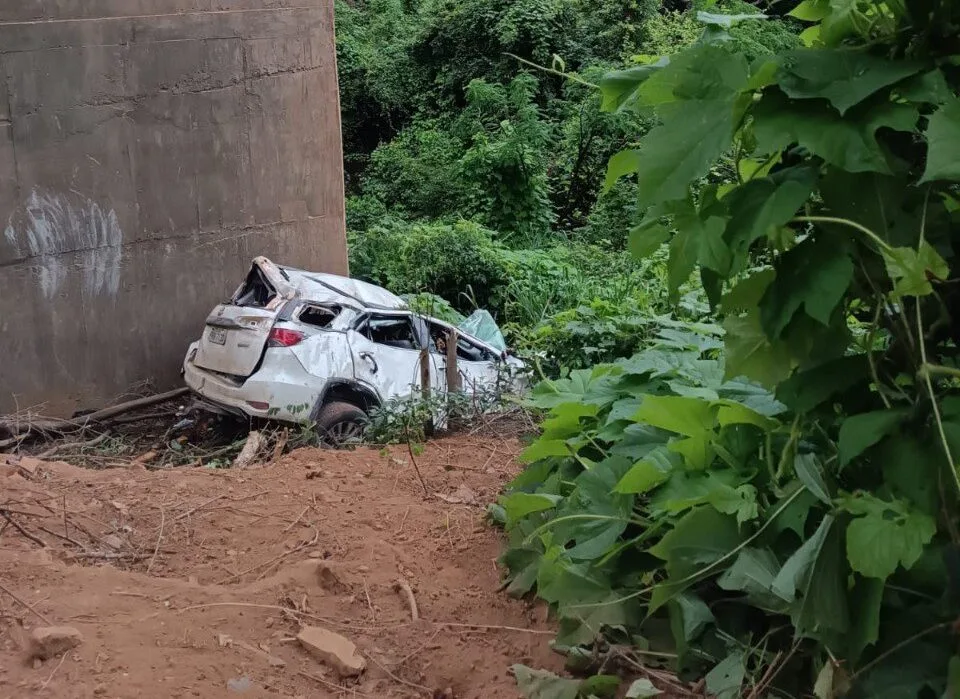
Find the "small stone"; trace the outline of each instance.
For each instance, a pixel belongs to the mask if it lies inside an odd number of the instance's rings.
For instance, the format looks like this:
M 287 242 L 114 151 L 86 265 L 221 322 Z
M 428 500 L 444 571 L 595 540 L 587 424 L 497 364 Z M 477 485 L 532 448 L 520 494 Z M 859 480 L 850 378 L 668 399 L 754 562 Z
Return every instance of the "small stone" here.
M 218 634 L 218 645 L 222 648 L 231 646 L 233 642 L 231 637 L 226 634 Z
M 237 693 L 244 693 L 248 691 L 252 688 L 253 684 L 252 682 L 248 677 L 244 676 L 245 677 L 235 678 L 228 680 L 227 685 L 228 689 Z
M 309 558 L 313 559 L 317 559 L 322 558 L 323 554 L 319 551 L 314 550 L 316 551 L 311 551 L 308 555 Z
M 80 645 L 82 641 L 82 634 L 73 627 L 64 626 L 62 627 L 38 627 L 32 631 L 30 639 L 30 657 L 43 660 L 55 657 Z
M 297 636 L 298 641 L 307 651 L 319 660 L 331 666 L 342 677 L 352 677 L 361 674 L 366 666 L 366 661 L 357 651 L 356 646 L 348 639 L 340 635 L 319 627 L 308 626 L 303 628 Z
M 123 542 L 121 538 L 113 534 L 103 537 L 103 543 L 115 550 L 120 550 L 123 546 Z

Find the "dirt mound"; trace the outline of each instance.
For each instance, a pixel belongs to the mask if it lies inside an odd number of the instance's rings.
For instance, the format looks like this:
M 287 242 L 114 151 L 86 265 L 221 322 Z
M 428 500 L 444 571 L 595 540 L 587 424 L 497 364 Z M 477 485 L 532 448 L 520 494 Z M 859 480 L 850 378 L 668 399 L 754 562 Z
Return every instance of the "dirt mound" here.
M 504 596 L 496 563 L 501 535 L 483 522 L 483 507 L 515 472 L 516 442 L 451 437 L 431 444 L 416 458 L 406 450 L 344 452 L 304 448 L 271 465 L 247 470 L 181 469 L 149 472 L 140 467 L 95 471 L 23 458 L 0 461 L 0 682 L 0 697 L 431 697 L 482 698 L 519 696 L 507 669 L 517 661 L 558 670 L 562 660 L 548 649 L 551 633 L 542 610 Z M 355 644 L 367 667 L 359 678 L 343 678 L 295 640 L 302 626 L 313 625 L 341 634 Z M 30 630 L 39 626 L 72 626 L 83 635 L 83 643 L 57 660 L 27 662 Z M 425 494 L 413 464 L 414 457 L 429 493 Z

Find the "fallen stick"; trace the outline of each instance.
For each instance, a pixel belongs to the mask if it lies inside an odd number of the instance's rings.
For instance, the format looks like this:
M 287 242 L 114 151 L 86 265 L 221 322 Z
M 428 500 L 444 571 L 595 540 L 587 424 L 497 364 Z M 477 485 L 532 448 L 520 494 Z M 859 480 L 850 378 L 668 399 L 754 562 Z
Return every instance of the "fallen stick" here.
M 404 579 L 398 579 L 394 584 L 394 590 L 399 593 L 402 593 L 404 597 L 413 621 L 419 620 L 419 610 L 412 590 L 409 584 Z
M 10 597 L 35 615 L 49 626 L 53 626 L 53 623 L 30 605 L 1 584 L 0 585 L 0 589 Z
M 56 445 L 38 454 L 36 458 L 41 459 L 45 459 L 50 457 L 62 450 L 78 448 L 93 447 L 105 441 L 110 435 L 110 431 L 106 431 L 91 440 L 63 443 Z
M 42 547 L 46 548 L 47 546 L 46 542 L 25 530 L 22 526 L 12 519 L 5 510 L 0 509 L 0 515 L 12 526 L 25 537 Z
M 12 435 L 15 439 L 18 435 L 38 433 L 61 433 L 80 430 L 93 424 L 100 423 L 116 416 L 142 408 L 151 406 L 177 398 L 188 393 L 190 389 L 183 387 L 165 393 L 148 396 L 119 404 L 73 419 L 66 419 L 48 418 L 26 423 L 7 422 L 0 422 L 0 433 Z

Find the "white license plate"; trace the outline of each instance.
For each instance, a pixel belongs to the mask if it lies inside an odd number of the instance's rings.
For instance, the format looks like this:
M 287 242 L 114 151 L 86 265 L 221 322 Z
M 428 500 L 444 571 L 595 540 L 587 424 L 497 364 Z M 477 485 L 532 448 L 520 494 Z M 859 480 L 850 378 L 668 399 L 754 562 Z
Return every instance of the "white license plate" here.
M 210 342 L 220 345 L 225 345 L 227 336 L 227 332 L 224 328 L 211 327 L 209 331 L 209 338 Z

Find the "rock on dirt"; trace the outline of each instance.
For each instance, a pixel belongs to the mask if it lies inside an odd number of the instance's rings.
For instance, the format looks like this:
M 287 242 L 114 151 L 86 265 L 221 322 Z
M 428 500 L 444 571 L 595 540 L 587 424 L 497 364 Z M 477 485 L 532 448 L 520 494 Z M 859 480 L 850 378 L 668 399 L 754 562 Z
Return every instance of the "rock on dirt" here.
M 340 635 L 319 627 L 308 626 L 302 628 L 297 638 L 301 645 L 316 658 L 329 665 L 342 677 L 349 677 L 356 676 L 362 673 L 366 666 L 366 661 L 357 651 L 356 646 L 346 638 Z
M 33 630 L 30 637 L 29 655 L 30 659 L 37 659 L 46 660 L 57 656 L 80 645 L 83 639 L 81 633 L 75 628 L 67 626 L 61 627 L 38 627 Z

